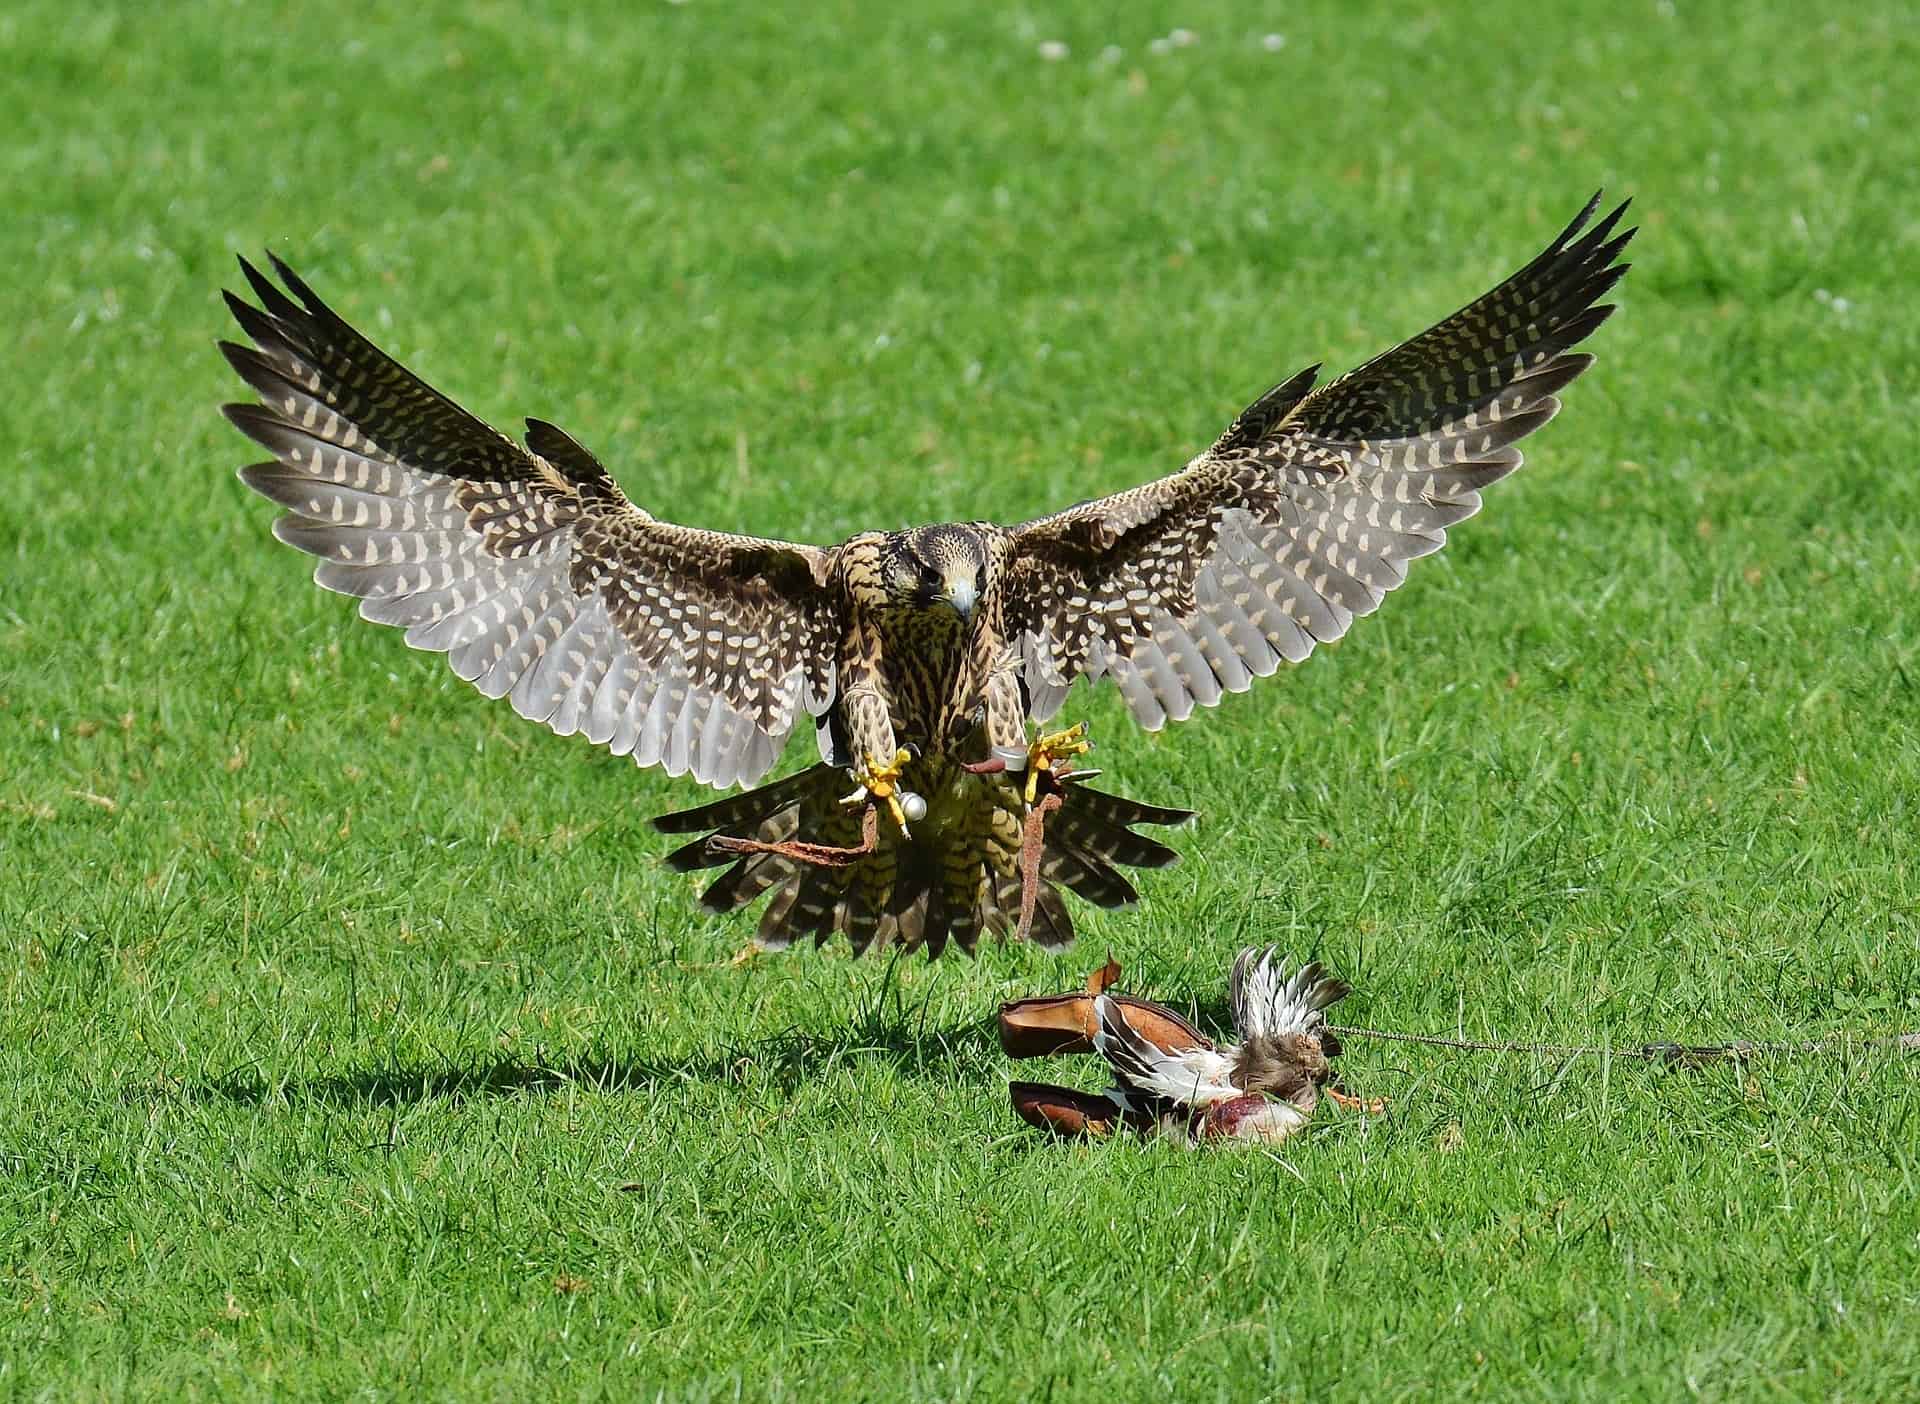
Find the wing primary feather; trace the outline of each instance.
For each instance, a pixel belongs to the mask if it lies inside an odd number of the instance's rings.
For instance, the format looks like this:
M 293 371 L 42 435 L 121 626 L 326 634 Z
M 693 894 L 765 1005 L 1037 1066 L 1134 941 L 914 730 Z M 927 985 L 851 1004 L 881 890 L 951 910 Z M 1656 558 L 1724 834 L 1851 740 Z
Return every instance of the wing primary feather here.
M 1229 977 L 1229 1008 L 1233 1024 L 1243 1040 L 1292 1033 L 1314 1033 L 1326 1026 L 1325 1011 L 1352 992 L 1350 986 L 1313 960 L 1295 969 L 1277 947 L 1246 947 L 1238 953 Z
M 803 704 L 823 710 L 832 702 L 839 627 L 828 552 L 792 543 L 694 530 L 658 521 L 629 502 L 597 459 L 560 428 L 531 419 L 524 449 L 412 374 L 340 318 L 283 260 L 268 252 L 270 275 L 245 257 L 238 264 L 255 301 L 227 292 L 227 306 L 252 345 L 222 341 L 221 354 L 261 401 L 226 406 L 228 420 L 277 459 L 241 470 L 242 482 L 284 508 L 275 536 L 318 559 L 317 583 L 359 597 L 368 620 L 405 628 L 408 644 L 446 653 L 454 673 L 561 733 L 580 731 L 620 753 L 716 784 L 752 783 L 771 767 Z M 575 631 L 583 610 L 596 620 L 590 638 Z
M 1076 677 L 1113 679 L 1137 721 L 1151 729 L 1180 719 L 1344 634 L 1406 579 L 1408 563 L 1441 548 L 1449 528 L 1479 510 L 1479 491 L 1521 466 L 1517 443 L 1549 422 L 1559 410 L 1558 393 L 1592 365 L 1591 356 L 1569 350 L 1601 327 L 1614 308 L 1601 301 L 1631 266 L 1618 260 L 1636 231 L 1622 228 L 1626 202 L 1601 216 L 1598 194 L 1546 246 L 1508 279 L 1433 326 L 1331 381 L 1318 384 L 1318 366 L 1285 380 L 1249 405 L 1206 452 L 1167 478 L 1027 522 L 1016 529 L 1006 597 L 1009 631 L 1024 647 L 1030 715 L 1044 718 Z

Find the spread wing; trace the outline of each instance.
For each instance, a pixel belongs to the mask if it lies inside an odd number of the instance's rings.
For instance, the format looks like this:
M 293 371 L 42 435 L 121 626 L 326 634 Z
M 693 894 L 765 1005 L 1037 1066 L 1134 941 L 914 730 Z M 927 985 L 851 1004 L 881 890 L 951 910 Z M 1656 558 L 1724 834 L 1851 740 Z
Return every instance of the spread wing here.
M 1094 1037 L 1095 1050 L 1110 1064 L 1121 1092 L 1166 1099 L 1185 1105 L 1204 1106 L 1243 1095 L 1243 1090 L 1232 1083 L 1233 1061 L 1215 1049 L 1195 1047 L 1170 1053 L 1141 1036 L 1127 1021 L 1123 1007 L 1104 994 L 1095 1000 L 1096 1031 Z
M 560 430 L 530 419 L 525 449 L 428 387 L 346 324 L 277 258 L 273 265 L 293 298 L 242 260 L 259 307 L 228 293 L 228 306 L 254 345 L 221 344 L 224 353 L 261 402 L 226 406 L 227 417 L 276 458 L 240 473 L 250 487 L 288 509 L 273 525 L 277 538 L 319 558 L 317 584 L 359 598 L 364 618 L 405 628 L 407 644 L 447 654 L 455 673 L 560 734 L 581 733 L 619 754 L 721 787 L 755 781 L 770 768 L 802 709 L 817 716 L 835 695 L 836 614 L 827 588 L 831 555 L 814 547 L 697 530 L 658 521 L 628 501 L 601 464 Z
M 1480 489 L 1516 470 L 1522 459 L 1514 445 L 1558 412 L 1557 396 L 1593 359 L 1570 351 L 1613 311 L 1597 302 L 1628 268 L 1614 261 L 1635 231 L 1615 235 L 1624 203 L 1583 235 L 1598 195 L 1544 252 L 1504 283 L 1428 331 L 1316 390 L 1317 366 L 1276 387 L 1242 413 L 1213 446 L 1176 475 L 1024 524 L 1016 532 L 1007 588 L 1009 632 L 1022 648 L 1031 713 L 1041 720 L 1054 713 L 1075 676 L 1112 678 L 1140 722 L 1152 730 L 1192 713 L 1342 634 L 1405 578 L 1408 561 L 1440 549 L 1448 528 L 1478 511 Z
M 1319 1032 L 1326 1024 L 1325 1011 L 1352 991 L 1349 985 L 1328 973 L 1317 961 L 1290 972 L 1286 958 L 1274 947 L 1261 950 L 1251 947 L 1241 950 L 1229 978 L 1229 1002 L 1232 1019 L 1243 1040 L 1256 1037 Z

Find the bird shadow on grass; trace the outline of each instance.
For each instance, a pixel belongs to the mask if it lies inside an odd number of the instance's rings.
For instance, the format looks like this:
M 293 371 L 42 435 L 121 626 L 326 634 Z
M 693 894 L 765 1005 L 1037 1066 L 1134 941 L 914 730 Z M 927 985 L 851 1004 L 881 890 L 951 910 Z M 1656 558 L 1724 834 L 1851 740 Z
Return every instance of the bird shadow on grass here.
M 904 1075 L 933 1077 L 979 1066 L 998 1051 L 996 1027 L 991 1018 L 931 1029 L 915 1019 L 876 1018 L 828 1033 L 793 1027 L 768 1036 L 667 1055 L 585 1053 L 552 1061 L 540 1056 L 393 1064 L 309 1078 L 278 1078 L 248 1064 L 201 1083 L 174 1087 L 173 1093 L 197 1101 L 225 1101 L 246 1105 L 317 1102 L 340 1106 L 394 1106 L 550 1094 L 569 1089 L 600 1093 L 655 1093 L 683 1084 L 747 1086 L 789 1094 L 854 1062 L 873 1062 Z M 135 1088 L 136 1098 L 167 1094 Z

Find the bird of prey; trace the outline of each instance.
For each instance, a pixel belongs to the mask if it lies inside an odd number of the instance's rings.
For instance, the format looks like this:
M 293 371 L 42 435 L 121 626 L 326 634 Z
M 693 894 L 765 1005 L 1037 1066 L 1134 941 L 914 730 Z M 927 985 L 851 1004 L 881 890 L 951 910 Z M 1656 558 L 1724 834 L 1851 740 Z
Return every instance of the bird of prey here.
M 1012 1083 L 1010 1091 L 1017 1112 L 1030 1123 L 1067 1135 L 1105 1135 L 1122 1125 L 1192 1143 L 1280 1142 L 1298 1131 L 1313 1116 L 1323 1090 L 1348 1104 L 1363 1105 L 1328 1086 L 1340 1044 L 1327 1025 L 1326 1010 L 1350 993 L 1348 985 L 1313 962 L 1293 970 L 1276 949 L 1241 950 L 1229 977 L 1229 1009 L 1240 1042 L 1219 1048 L 1164 1005 L 1099 991 L 1007 1006 L 1002 1012 L 1002 1040 L 1017 1057 L 1091 1048 L 1109 1064 L 1114 1084 L 1100 1095 L 1035 1083 Z M 1082 1016 L 1090 1027 L 1090 1040 L 1076 1036 Z
M 258 306 L 228 293 L 229 308 L 253 344 L 221 347 L 260 402 L 227 406 L 228 417 L 275 458 L 241 471 L 247 485 L 286 508 L 274 534 L 318 559 L 318 584 L 360 598 L 363 617 L 404 628 L 409 645 L 446 654 L 456 673 L 536 722 L 720 788 L 760 781 L 803 715 L 815 723 L 822 763 L 776 784 L 655 822 L 672 831 L 714 830 L 674 856 L 679 867 L 727 866 L 703 900 L 723 912 L 773 893 L 758 929 L 763 945 L 846 931 L 854 946 L 974 944 L 983 930 L 1006 931 L 1022 903 L 1035 940 L 1057 947 L 1073 934 L 1057 885 L 1104 906 L 1135 896 L 1116 866 L 1169 863 L 1174 852 L 1132 829 L 1186 816 L 1055 780 L 1085 746 L 1078 727 L 1034 737 L 1079 678 L 1110 681 L 1148 729 L 1183 718 L 1339 637 L 1480 506 L 1480 490 L 1520 465 L 1515 443 L 1558 412 L 1558 395 L 1592 360 L 1572 350 L 1613 310 L 1599 301 L 1624 272 L 1619 207 L 1588 229 L 1598 197 L 1537 257 L 1500 285 L 1431 329 L 1323 386 L 1309 368 L 1261 396 L 1185 468 L 1157 481 L 1011 527 L 980 521 L 860 533 L 832 548 L 676 526 L 629 500 L 601 462 L 556 426 L 529 419 L 523 446 L 462 410 L 358 334 L 277 258 L 277 284 L 241 260 Z M 1035 807 L 1053 810 L 1033 842 Z

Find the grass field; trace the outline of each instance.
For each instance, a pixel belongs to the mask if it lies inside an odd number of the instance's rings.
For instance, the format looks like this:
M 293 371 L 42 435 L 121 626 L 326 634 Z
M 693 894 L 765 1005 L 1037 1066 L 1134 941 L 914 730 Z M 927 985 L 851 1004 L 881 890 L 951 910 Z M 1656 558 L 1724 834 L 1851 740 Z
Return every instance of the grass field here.
M 1072 986 L 1111 949 L 1138 990 L 1216 1015 L 1226 961 L 1244 940 L 1320 954 L 1355 983 L 1351 1022 L 1563 1042 L 1789 1037 L 1919 1027 L 1920 397 L 1920 47 L 1909 5 L 1868 0 L 1828 23 L 1788 5 L 1397 6 L 1145 4 L 1120 19 L 962 4 L 574 6 L 558 21 L 491 4 L 392 11 L 203 4 L 106 11 L 30 0 L 0 15 L 1 219 L 0 842 L 0 1397 L 906 1399 L 1912 1399 L 1920 1383 L 1920 1088 L 1914 1063 L 1869 1056 L 1674 1073 L 1632 1062 L 1462 1055 L 1355 1042 L 1348 1080 L 1394 1105 L 1375 1122 L 1332 1113 L 1278 1155 L 1049 1145 L 1012 1120 L 991 1015 L 1000 999 Z M 645 820 L 699 792 L 523 722 L 310 585 L 233 471 L 256 456 L 216 413 L 241 388 L 215 352 L 235 252 L 272 248 L 412 366 L 497 423 L 551 417 L 605 455 L 636 500 L 688 522 L 815 539 L 940 517 L 1018 518 L 1175 468 L 1266 385 L 1316 359 L 1345 367 L 1453 309 L 1531 256 L 1597 186 L 1633 197 L 1642 231 L 1595 368 L 1485 512 L 1342 646 L 1169 734 L 1134 731 L 1112 696 L 1081 697 L 1115 788 L 1203 811 L 1134 912 L 1081 915 L 1082 944 L 1062 959 L 1019 946 L 898 967 L 812 950 L 730 966 L 749 928 L 702 918 Z

